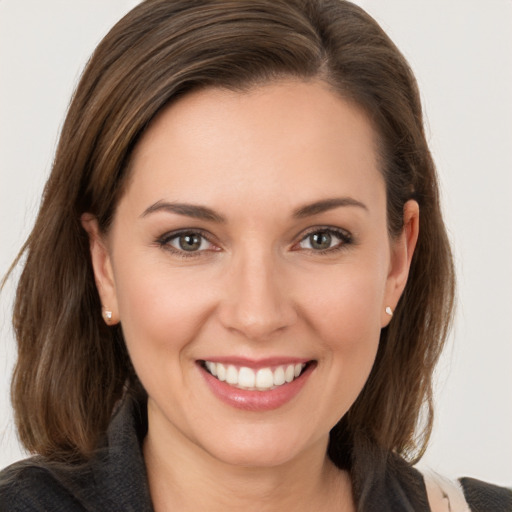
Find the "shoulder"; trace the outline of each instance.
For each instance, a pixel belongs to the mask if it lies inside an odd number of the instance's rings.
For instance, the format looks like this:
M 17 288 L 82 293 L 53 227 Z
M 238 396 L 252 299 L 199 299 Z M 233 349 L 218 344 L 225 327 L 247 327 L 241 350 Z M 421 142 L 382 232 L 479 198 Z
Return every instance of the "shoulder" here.
M 374 507 L 375 510 L 406 510 L 440 512 L 512 512 L 512 490 L 471 478 L 462 478 L 458 480 L 451 480 L 431 471 L 425 470 L 411 465 L 399 456 L 389 456 L 386 471 L 387 475 L 380 496 L 375 492 L 375 503 L 382 503 L 382 496 L 387 497 L 390 504 L 387 508 L 380 508 Z
M 433 472 L 424 472 L 424 478 L 428 499 L 432 512 L 470 512 L 469 504 L 467 502 L 461 486 L 458 481 L 453 481 Z
M 31 512 L 39 511 L 58 512 L 63 511 L 80 512 L 85 510 L 67 486 L 61 480 L 57 472 L 47 465 L 40 458 L 32 458 L 12 465 L 0 472 L 0 510 L 16 512 Z
M 462 478 L 459 480 L 450 480 L 432 472 L 424 474 L 425 483 L 429 502 L 432 512 L 512 512 L 512 491 L 509 489 L 471 478 Z
M 460 483 L 467 501 L 470 505 L 470 509 L 476 511 L 495 511 L 512 512 L 512 489 L 501 487 L 472 478 L 461 478 Z
M 104 440 L 100 443 L 90 458 L 81 462 L 61 463 L 39 456 L 16 463 L 0 472 L 0 511 L 21 512 L 81 512 L 86 511 L 118 512 L 122 510 L 137 510 L 137 512 L 148 512 L 152 510 L 151 501 L 141 446 L 147 427 L 144 417 L 144 408 L 127 398 L 120 406 L 114 415 Z

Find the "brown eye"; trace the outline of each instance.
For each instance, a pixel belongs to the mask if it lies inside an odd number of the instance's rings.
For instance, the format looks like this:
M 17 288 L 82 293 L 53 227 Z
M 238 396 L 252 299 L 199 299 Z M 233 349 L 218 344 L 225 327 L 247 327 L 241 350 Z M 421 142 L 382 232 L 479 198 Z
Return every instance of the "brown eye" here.
M 332 236 L 329 232 L 325 231 L 314 233 L 308 236 L 310 247 L 315 250 L 325 250 L 331 247 L 332 240 Z
M 308 234 L 299 242 L 299 248 L 318 252 L 335 250 L 353 242 L 350 234 L 339 229 L 329 228 L 324 229 L 318 229 L 317 231 L 313 231 Z
M 210 251 L 216 249 L 214 245 L 203 235 L 199 232 L 184 232 L 166 235 L 159 240 L 159 244 L 163 247 L 166 247 L 178 253 L 198 253 L 204 251 Z
M 188 252 L 200 250 L 203 240 L 202 236 L 195 233 L 186 233 L 188 234 L 183 234 L 178 237 L 177 242 L 180 249 Z

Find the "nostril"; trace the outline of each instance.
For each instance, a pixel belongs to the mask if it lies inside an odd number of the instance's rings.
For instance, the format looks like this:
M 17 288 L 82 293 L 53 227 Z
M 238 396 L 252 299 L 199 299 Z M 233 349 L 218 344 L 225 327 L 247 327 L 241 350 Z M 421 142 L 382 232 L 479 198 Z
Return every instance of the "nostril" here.
M 254 301 L 242 300 L 237 302 L 232 302 L 222 305 L 219 314 L 221 322 L 226 329 L 239 333 L 248 339 L 254 340 L 265 339 L 283 331 L 292 325 L 296 320 L 296 313 L 290 305 L 284 303 L 276 304 L 259 304 Z

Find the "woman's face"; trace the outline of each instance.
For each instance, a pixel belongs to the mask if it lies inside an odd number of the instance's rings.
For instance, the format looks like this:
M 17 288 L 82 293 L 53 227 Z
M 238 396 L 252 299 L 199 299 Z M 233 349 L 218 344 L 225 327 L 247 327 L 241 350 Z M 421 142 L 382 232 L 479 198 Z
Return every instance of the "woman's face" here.
M 417 223 L 415 204 L 407 204 L 405 234 L 392 244 L 387 234 L 385 184 L 378 169 L 375 134 L 363 112 L 340 98 L 321 83 L 289 80 L 259 87 L 243 93 L 212 88 L 192 93 L 176 102 L 157 118 L 138 144 L 132 161 L 130 181 L 120 202 L 108 237 L 100 237 L 93 221 L 85 224 L 91 236 L 91 247 L 98 286 L 104 306 L 113 311 L 113 321 L 120 321 L 133 365 L 148 394 L 149 435 L 164 443 L 170 443 L 231 464 L 264 466 L 281 464 L 314 450 L 325 451 L 330 430 L 352 405 L 366 381 L 375 358 L 381 329 L 391 320 L 384 308 L 394 307 L 405 284 Z

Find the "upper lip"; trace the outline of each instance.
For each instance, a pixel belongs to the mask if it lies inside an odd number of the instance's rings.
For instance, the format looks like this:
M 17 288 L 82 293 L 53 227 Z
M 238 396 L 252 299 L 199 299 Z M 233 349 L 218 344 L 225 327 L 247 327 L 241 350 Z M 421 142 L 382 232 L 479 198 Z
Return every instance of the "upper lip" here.
M 200 362 L 207 361 L 224 364 L 225 365 L 232 365 L 238 367 L 246 367 L 256 369 L 270 367 L 275 367 L 283 365 L 296 364 L 305 364 L 311 361 L 311 359 L 306 358 L 282 356 L 270 357 L 255 359 L 233 356 L 228 356 L 224 357 L 220 356 L 216 356 L 212 357 L 206 357 L 200 360 Z

